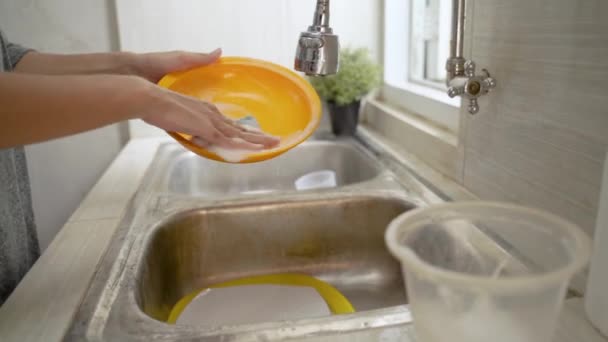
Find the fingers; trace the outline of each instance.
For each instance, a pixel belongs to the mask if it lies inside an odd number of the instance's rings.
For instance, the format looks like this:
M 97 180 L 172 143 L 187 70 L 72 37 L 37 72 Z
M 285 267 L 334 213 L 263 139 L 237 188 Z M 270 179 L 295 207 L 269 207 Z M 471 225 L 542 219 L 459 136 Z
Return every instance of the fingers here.
M 240 149 L 258 151 L 264 149 L 264 146 L 260 144 L 256 144 L 251 142 L 246 141 L 240 138 L 234 137 L 230 138 L 226 140 L 221 142 L 221 146 L 219 143 L 218 145 L 225 148 L 236 149 Z
M 205 55 L 207 56 L 205 57 L 212 59 L 212 61 L 214 61 L 218 59 L 222 54 L 222 49 L 220 48 L 218 48 L 207 54 L 202 54 Z
M 192 115 L 179 124 L 180 128 L 179 131 L 186 133 L 199 138 L 199 142 L 202 141 L 225 148 L 234 149 L 260 150 L 275 147 L 280 143 L 280 139 L 256 130 L 252 130 L 242 126 L 222 114 L 217 107 L 213 104 L 178 94 L 172 94 Z
M 163 52 L 147 53 L 138 55 L 137 64 L 137 74 L 155 83 L 168 73 L 187 70 L 195 67 L 208 65 L 217 61 L 223 53 L 219 48 L 209 53 L 199 53 L 180 51 Z
M 281 141 L 278 138 L 271 136 L 265 134 L 261 132 L 250 132 L 238 128 L 229 124 L 219 123 L 216 127 L 222 134 L 231 139 L 237 141 L 241 141 L 252 144 L 261 146 L 264 148 L 271 148 L 276 146 Z
M 249 141 L 247 141 L 238 136 L 229 135 L 237 133 L 226 126 L 221 128 L 219 128 L 212 123 L 203 135 L 196 138 L 199 142 L 203 141 L 209 143 L 206 145 L 215 145 L 219 147 L 230 149 L 259 150 L 265 149 L 264 145 Z
M 222 49 L 218 48 L 213 51 L 207 54 L 203 53 L 183 53 L 182 57 L 186 68 L 201 66 L 208 65 L 213 63 L 219 59 L 222 54 Z
M 244 140 L 246 142 L 252 143 L 257 145 L 261 145 L 266 148 L 271 148 L 276 146 L 280 143 L 280 139 L 258 130 L 251 129 L 239 124 L 222 114 L 215 106 L 211 106 L 214 113 L 212 119 L 217 129 L 225 135 L 232 138 L 236 138 Z
M 266 148 L 271 148 L 276 146 L 280 143 L 280 139 L 276 137 L 266 134 L 260 131 L 250 131 L 246 128 L 239 125 L 233 122 L 228 123 L 224 122 L 219 122 L 221 123 L 216 123 L 216 128 L 228 137 L 241 139 L 247 142 L 264 146 Z
M 223 51 L 219 48 L 209 53 L 178 52 L 175 53 L 175 61 L 172 63 L 175 70 L 171 71 L 177 71 L 190 69 L 195 67 L 208 65 L 213 63 L 217 61 L 220 57 Z
M 209 148 L 214 145 L 219 147 L 233 149 L 237 149 L 250 150 L 254 151 L 263 149 L 262 145 L 250 143 L 238 138 L 232 138 L 224 136 L 222 137 L 214 138 L 212 142 L 208 142 L 208 141 L 200 137 L 193 137 L 191 141 L 196 144 L 200 146 L 205 148 Z
M 193 137 L 191 141 L 196 144 L 200 146 L 205 148 L 209 148 L 215 145 L 216 146 L 229 149 L 234 149 L 251 150 L 253 151 L 263 149 L 262 145 L 250 143 L 238 138 L 232 138 L 224 136 L 223 137 L 212 139 L 215 141 L 210 142 L 200 137 Z
M 211 144 L 199 137 L 192 137 L 191 142 L 192 142 L 197 145 L 204 148 L 208 148 L 212 145 Z
M 267 148 L 271 148 L 277 146 L 280 142 L 279 138 L 261 133 L 256 132 L 252 133 L 244 131 L 240 131 L 239 137 L 246 141 L 253 143 L 262 145 Z

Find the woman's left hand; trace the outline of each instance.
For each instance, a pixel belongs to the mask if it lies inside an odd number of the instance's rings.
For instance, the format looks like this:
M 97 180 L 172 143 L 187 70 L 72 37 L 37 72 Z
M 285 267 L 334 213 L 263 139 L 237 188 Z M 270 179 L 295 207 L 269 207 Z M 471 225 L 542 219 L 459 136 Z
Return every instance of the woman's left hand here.
M 148 53 L 136 55 L 136 60 L 135 73 L 151 82 L 156 83 L 164 76 L 169 73 L 193 68 L 210 64 L 216 61 L 221 56 L 222 52 L 219 48 L 209 53 L 198 53 L 179 51 Z

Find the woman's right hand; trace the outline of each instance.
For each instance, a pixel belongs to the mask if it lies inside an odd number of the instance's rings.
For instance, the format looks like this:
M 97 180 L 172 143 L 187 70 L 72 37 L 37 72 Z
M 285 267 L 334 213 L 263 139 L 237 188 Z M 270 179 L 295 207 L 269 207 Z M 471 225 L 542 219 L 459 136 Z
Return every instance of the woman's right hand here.
M 190 97 L 173 92 L 154 85 L 152 90 L 156 98 L 154 108 L 148 108 L 147 114 L 143 119 L 148 123 L 166 130 L 190 134 L 198 141 L 224 148 L 257 150 L 265 148 L 271 148 L 280 143 L 278 139 L 258 131 L 245 128 L 222 114 L 215 105 Z M 154 83 L 163 75 L 175 71 L 212 64 L 217 61 L 221 54 L 221 48 L 207 54 L 200 54 L 181 52 L 173 52 L 136 55 L 137 65 L 137 70 L 141 71 L 141 76 Z
M 223 115 L 214 104 L 167 90 L 152 84 L 151 91 L 155 100 L 149 102 L 151 106 L 144 107 L 145 115 L 141 118 L 146 122 L 165 130 L 189 134 L 211 145 L 232 149 L 239 149 L 258 150 L 275 147 L 281 141 L 277 138 L 256 130 L 250 129 L 238 124 L 233 120 Z

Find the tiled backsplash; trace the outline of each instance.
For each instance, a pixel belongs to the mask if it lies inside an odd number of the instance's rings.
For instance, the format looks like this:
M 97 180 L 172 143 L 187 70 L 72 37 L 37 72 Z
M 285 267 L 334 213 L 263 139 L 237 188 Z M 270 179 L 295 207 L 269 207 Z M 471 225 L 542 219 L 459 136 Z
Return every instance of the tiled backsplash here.
M 569 0 L 510 0 L 479 0 L 474 2 L 473 23 L 472 57 L 479 66 L 487 67 L 499 81 L 499 89 L 480 100 L 482 110 L 477 116 L 463 115 L 460 142 L 464 147 L 464 167 L 461 181 L 470 190 L 484 199 L 512 201 L 552 211 L 578 223 L 589 233 L 593 231 L 598 205 L 603 162 L 608 144 L 608 22 L 608 2 L 604 0 L 573 1 Z

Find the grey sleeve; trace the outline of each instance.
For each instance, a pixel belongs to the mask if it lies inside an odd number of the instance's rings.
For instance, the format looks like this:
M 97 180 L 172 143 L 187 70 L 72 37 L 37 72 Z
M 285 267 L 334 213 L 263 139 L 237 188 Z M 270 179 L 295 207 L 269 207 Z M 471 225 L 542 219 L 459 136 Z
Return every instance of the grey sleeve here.
M 14 69 L 21 59 L 25 54 L 31 51 L 33 51 L 32 49 L 21 46 L 20 45 L 8 42 L 6 47 L 7 49 L 8 58 L 11 65 L 11 69 Z

